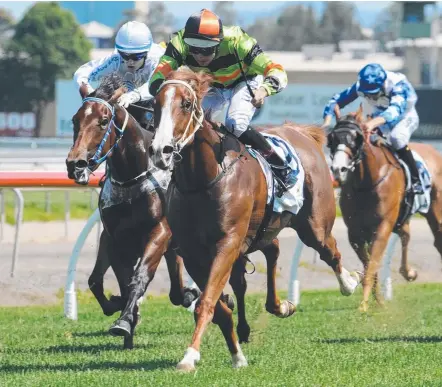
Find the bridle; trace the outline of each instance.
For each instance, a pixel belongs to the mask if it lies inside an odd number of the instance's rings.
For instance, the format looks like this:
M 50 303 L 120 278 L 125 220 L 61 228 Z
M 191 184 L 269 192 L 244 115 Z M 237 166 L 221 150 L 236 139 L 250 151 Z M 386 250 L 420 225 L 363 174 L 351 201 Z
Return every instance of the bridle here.
M 173 153 L 174 159 L 177 158 L 176 162 L 182 160 L 181 152 L 188 143 L 193 140 L 196 133 L 202 126 L 204 118 L 204 113 L 201 107 L 198 106 L 196 93 L 189 83 L 181 80 L 169 80 L 164 82 L 163 82 L 158 91 L 158 92 L 162 89 L 167 85 L 176 84 L 186 87 L 190 93 L 193 99 L 191 109 L 191 114 L 188 123 L 184 132 L 179 141 L 175 142 L 173 145 Z M 194 124 L 192 133 L 187 133 L 190 131 L 192 122 Z
M 355 121 L 351 120 L 344 119 L 337 122 L 336 126 L 333 129 L 328 135 L 340 139 L 340 143 L 333 150 L 333 140 L 328 142 L 328 147 L 331 149 L 330 156 L 332 160 L 337 152 L 343 152 L 347 154 L 351 160 L 351 163 L 347 170 L 353 171 L 357 165 L 361 162 L 363 157 L 362 144 L 364 140 L 364 134 L 361 128 Z M 356 144 L 356 149 L 353 153 L 353 147 L 347 146 L 345 135 L 351 131 L 355 131 L 359 135 L 362 140 L 360 144 Z
M 120 129 L 115 123 L 115 108 L 103 99 L 94 97 L 86 97 L 82 103 L 91 102 L 95 102 L 106 106 L 112 115 L 108 125 L 105 133 L 93 157 L 88 160 L 88 168 L 91 172 L 97 169 L 100 164 L 107 159 L 109 155 L 118 144 L 121 139 L 123 135 L 128 122 L 129 117 L 129 113 L 126 109 L 122 107 L 125 113 L 125 116 L 124 120 L 123 125 Z M 100 157 L 103 148 L 111 132 L 112 126 L 113 125 L 117 132 L 116 131 L 117 138 L 115 142 L 104 156 Z

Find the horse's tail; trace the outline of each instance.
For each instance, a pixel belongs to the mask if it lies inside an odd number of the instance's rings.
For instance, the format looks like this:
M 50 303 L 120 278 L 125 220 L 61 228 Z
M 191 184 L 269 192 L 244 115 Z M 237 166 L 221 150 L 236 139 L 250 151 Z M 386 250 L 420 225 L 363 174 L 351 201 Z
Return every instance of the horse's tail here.
M 326 136 L 323 129 L 321 127 L 313 125 L 302 125 L 291 123 L 285 123 L 284 126 L 289 127 L 297 131 L 305 136 L 310 138 L 314 140 L 314 141 L 318 146 L 322 148 L 326 143 Z

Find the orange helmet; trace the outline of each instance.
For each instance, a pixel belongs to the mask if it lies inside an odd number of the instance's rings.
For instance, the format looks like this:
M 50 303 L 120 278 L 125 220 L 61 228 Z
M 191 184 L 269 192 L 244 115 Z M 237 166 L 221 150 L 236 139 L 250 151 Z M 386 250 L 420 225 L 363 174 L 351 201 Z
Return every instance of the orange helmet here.
M 216 46 L 220 43 L 223 38 L 223 28 L 222 23 L 219 17 L 208 9 L 202 9 L 201 11 L 190 16 L 186 23 L 183 37 L 186 44 L 190 46 L 204 48 Z

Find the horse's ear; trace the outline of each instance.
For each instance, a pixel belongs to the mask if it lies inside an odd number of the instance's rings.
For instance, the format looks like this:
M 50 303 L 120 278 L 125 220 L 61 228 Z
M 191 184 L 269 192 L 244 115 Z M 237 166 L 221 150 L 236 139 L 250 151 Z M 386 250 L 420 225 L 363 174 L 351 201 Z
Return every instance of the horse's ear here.
M 334 111 L 335 112 L 336 120 L 339 120 L 341 118 L 341 114 L 340 109 L 338 104 L 335 104 Z
M 359 106 L 359 107 L 355 115 L 355 118 L 357 122 L 362 122 L 363 117 L 363 113 L 362 102 Z
M 113 104 L 118 100 L 121 95 L 125 93 L 127 89 L 123 86 L 122 86 L 115 91 L 112 96 L 108 102 L 111 104 Z
M 79 91 L 82 99 L 85 99 L 88 95 L 89 94 L 88 91 L 88 87 L 85 83 L 81 83 L 83 84 L 81 85 Z

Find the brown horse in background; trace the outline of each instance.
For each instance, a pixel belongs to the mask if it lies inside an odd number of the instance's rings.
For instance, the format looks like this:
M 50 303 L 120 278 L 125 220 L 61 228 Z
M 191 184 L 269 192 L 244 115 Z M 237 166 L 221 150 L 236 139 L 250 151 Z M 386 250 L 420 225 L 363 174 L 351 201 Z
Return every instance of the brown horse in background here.
M 155 137 L 151 147 L 152 159 L 157 166 L 163 169 L 173 168 L 173 176 L 167 192 L 167 218 L 188 272 L 203 292 L 195 311 L 196 326 L 191 344 L 176 368 L 187 371 L 194 370 L 195 364 L 200 358 L 199 348 L 203 334 L 208 324 L 212 321 L 220 327 L 232 356 L 233 368 L 247 366 L 247 361 L 242 352 L 235 334 L 232 313 L 220 297 L 228 278 L 238 300 L 238 333 L 240 341 L 248 341 L 249 330 L 242 330 L 249 325 L 245 321 L 244 296 L 246 289 L 244 277 L 244 254 L 258 250 L 262 251 L 267 261 L 267 288 L 266 311 L 280 317 L 288 317 L 296 311 L 294 305 L 287 301 L 281 302 L 276 293 L 276 265 L 279 254 L 279 243 L 276 237 L 283 228 L 290 227 L 296 230 L 303 243 L 319 252 L 320 256 L 335 272 L 343 294 L 352 295 L 361 278 L 355 273 L 350 274 L 342 265 L 341 256 L 331 232 L 335 218 L 335 205 L 333 189 L 328 167 L 322 149 L 325 137 L 320 127 L 302 127 L 289 124 L 266 131 L 282 138 L 294 146 L 298 153 L 305 171 L 304 205 L 296 216 L 286 211 L 281 214 L 271 212 L 266 223 L 267 183 L 259 163 L 233 135 L 220 132 L 218 125 L 205 120 L 201 107 L 201 102 L 211 82 L 210 76 L 183 70 L 170 73 L 156 97 L 155 112 Z
M 391 233 L 396 232 L 402 241 L 402 256 L 400 272 L 407 281 L 415 281 L 418 272 L 408 265 L 408 245 L 410 238 L 410 218 L 398 225 L 401 206 L 406 193 L 406 178 L 403 170 L 393 153 L 381 138 L 373 144 L 369 138 L 371 134 L 363 131 L 359 125 L 363 122 L 362 107 L 356 113 L 341 117 L 337 105 L 335 109 L 337 124 L 329 134 L 329 146 L 331 150 L 333 175 L 341 186 L 340 205 L 344 221 L 348 229 L 349 241 L 365 268 L 365 275 L 363 283 L 363 300 L 360 307 L 360 311 L 367 311 L 369 297 L 371 290 L 379 305 L 383 304 L 378 276 L 381 261 Z M 442 256 L 442 155 L 430 145 L 413 143 L 409 146 L 421 155 L 427 165 L 432 176 L 431 206 L 427 214 L 423 214 L 426 218 L 435 238 L 434 245 Z
M 182 260 L 170 246 L 171 232 L 165 216 L 165 188 L 160 183 L 167 183 L 170 177 L 165 177 L 163 182 L 158 178 L 165 174 L 150 165 L 147 150 L 151 143 L 153 134 L 143 129 L 127 110 L 114 103 L 125 90 L 123 79 L 117 74 L 113 74 L 103 79 L 97 90 L 87 97 L 84 86 L 82 90 L 83 103 L 73 118 L 74 128 L 74 143 L 68 155 L 66 162 L 69 178 L 82 185 L 87 185 L 90 175 L 103 161 L 107 161 L 108 175 L 100 194 L 99 207 L 104 229 L 101 235 L 97 260 L 93 271 L 89 279 L 89 287 L 102 308 L 104 314 L 109 316 L 122 309 L 121 317 L 110 328 L 110 334 L 124 336 L 124 348 L 132 348 L 134 331 L 138 321 L 139 302 L 153 278 L 163 255 L 166 259 L 171 285 L 169 296 L 172 304 L 189 306 L 196 291 L 189 290 L 185 296 L 182 281 Z M 121 297 L 112 296 L 109 300 L 105 295 L 103 287 L 103 277 L 110 265 L 113 269 L 119 284 Z

